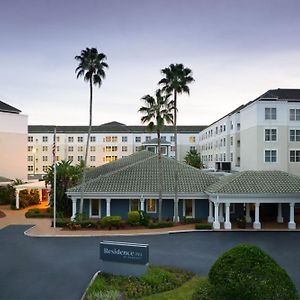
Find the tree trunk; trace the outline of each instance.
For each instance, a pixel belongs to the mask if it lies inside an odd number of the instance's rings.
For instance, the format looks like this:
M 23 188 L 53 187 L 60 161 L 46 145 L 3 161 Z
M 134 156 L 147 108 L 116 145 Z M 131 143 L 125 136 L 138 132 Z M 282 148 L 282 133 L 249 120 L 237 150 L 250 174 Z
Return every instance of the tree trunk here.
M 158 169 L 159 191 L 159 222 L 163 221 L 162 220 L 162 187 L 163 189 L 162 182 L 163 181 L 162 174 L 162 168 L 161 151 L 161 143 L 160 130 L 158 129 L 157 128 L 158 146 Z
M 173 123 L 174 132 L 175 152 L 175 159 L 176 163 L 175 167 L 175 171 L 174 178 L 175 176 L 174 191 L 174 222 L 178 222 L 178 173 L 177 164 L 178 158 L 177 139 L 177 93 L 174 89 L 174 125 Z
M 92 76 L 90 79 L 90 98 L 89 117 L 89 123 L 88 134 L 87 138 L 85 155 L 84 166 L 82 180 L 81 194 L 80 203 L 80 209 L 79 211 L 81 215 L 83 212 L 83 199 L 85 184 L 86 175 L 87 167 L 88 154 L 90 138 L 92 126 L 92 105 L 93 95 L 93 91 Z

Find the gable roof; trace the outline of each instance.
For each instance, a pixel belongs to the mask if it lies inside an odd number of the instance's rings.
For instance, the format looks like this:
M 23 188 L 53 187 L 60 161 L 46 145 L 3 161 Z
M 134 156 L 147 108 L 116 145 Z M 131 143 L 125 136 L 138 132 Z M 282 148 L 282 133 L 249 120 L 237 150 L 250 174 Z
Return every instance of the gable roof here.
M 18 109 L 4 102 L 0 101 L 0 110 L 1 112 L 12 113 L 19 114 L 21 111 Z
M 222 177 L 219 181 L 213 184 L 206 189 L 206 192 L 210 194 L 287 194 L 300 193 L 300 177 L 295 175 L 290 174 L 286 172 L 280 171 L 244 171 L 239 173 Z
M 142 151 L 131 155 L 135 157 L 130 161 L 124 162 L 126 158 L 120 159 L 124 164 L 122 168 L 117 167 L 113 170 L 101 172 L 101 169 L 107 165 L 99 167 L 97 174 L 102 174 L 96 177 L 96 173 L 86 183 L 84 189 L 85 193 L 110 194 L 118 194 L 123 196 L 127 194 L 143 195 L 147 194 L 156 195 L 159 191 L 158 160 L 156 154 L 146 151 Z M 184 195 L 195 194 L 199 196 L 204 195 L 204 190 L 210 185 L 216 182 L 219 179 L 215 176 L 185 164 L 177 162 L 173 159 L 162 157 L 163 194 L 174 194 L 175 171 L 176 167 L 180 176 L 178 178 L 178 195 Z M 81 184 L 68 190 L 68 194 L 79 194 L 81 190 Z M 129 155 L 127 159 L 131 157 Z

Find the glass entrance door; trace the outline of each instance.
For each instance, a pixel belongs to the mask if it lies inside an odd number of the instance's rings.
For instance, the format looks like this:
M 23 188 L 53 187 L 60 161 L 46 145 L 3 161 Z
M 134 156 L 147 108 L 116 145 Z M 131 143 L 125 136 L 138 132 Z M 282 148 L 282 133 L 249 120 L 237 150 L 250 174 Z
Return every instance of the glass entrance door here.
M 193 200 L 191 199 L 185 199 L 185 217 L 192 218 L 193 216 Z
M 91 217 L 99 217 L 100 215 L 100 200 L 98 199 L 91 199 Z

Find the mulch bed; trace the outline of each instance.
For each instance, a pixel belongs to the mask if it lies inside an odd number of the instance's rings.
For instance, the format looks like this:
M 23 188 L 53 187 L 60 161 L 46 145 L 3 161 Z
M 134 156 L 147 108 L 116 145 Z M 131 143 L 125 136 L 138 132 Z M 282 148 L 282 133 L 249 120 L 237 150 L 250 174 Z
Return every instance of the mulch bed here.
M 0 218 L 3 218 L 7 215 L 5 213 L 0 210 Z

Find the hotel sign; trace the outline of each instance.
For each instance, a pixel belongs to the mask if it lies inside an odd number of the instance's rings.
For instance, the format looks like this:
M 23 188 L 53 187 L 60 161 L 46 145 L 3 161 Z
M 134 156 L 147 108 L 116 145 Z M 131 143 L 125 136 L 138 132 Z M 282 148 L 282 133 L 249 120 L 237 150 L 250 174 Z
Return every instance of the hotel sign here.
M 103 261 L 115 262 L 119 263 L 144 265 L 148 264 L 149 260 L 149 244 L 142 244 L 122 242 L 108 241 L 101 241 L 100 244 L 100 259 Z

